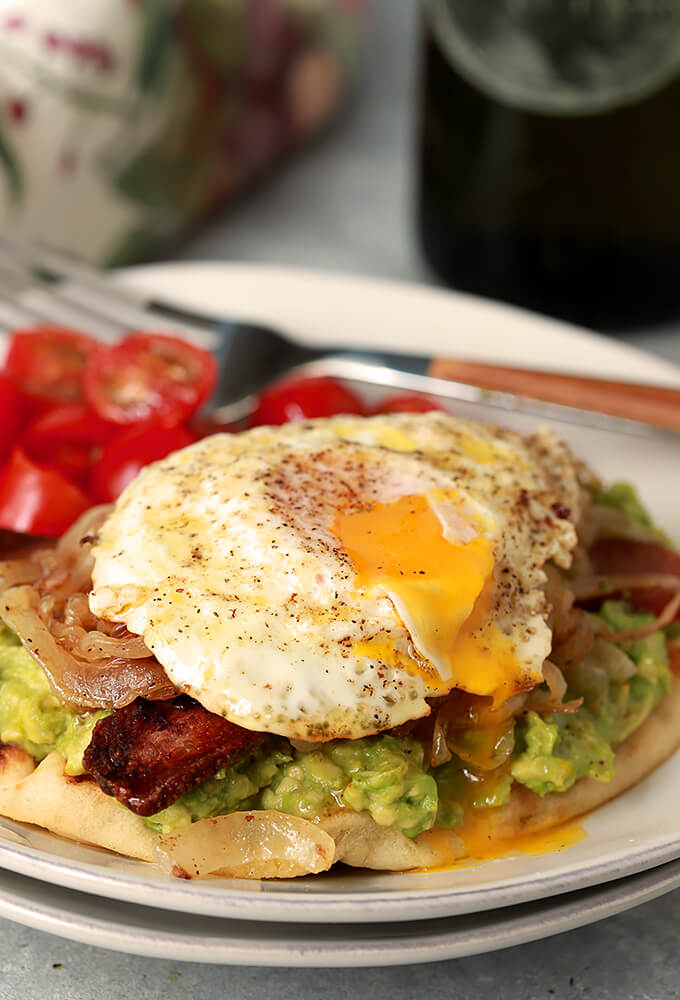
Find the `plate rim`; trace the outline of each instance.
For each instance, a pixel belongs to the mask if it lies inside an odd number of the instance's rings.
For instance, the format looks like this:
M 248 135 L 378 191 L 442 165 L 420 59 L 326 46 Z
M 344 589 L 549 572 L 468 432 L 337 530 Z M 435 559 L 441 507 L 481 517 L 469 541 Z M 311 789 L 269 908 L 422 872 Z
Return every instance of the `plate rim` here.
M 389 891 L 365 890 L 349 893 L 289 891 L 258 892 L 253 882 L 245 889 L 205 881 L 156 880 L 143 875 L 102 872 L 94 863 L 45 858 L 40 850 L 29 846 L 0 843 L 0 868 L 49 884 L 58 884 L 75 891 L 134 905 L 143 905 L 142 897 L 153 898 L 153 908 L 194 915 L 203 914 L 219 919 L 237 919 L 250 922 L 313 923 L 328 921 L 345 924 L 357 923 L 357 908 L 363 923 L 401 923 L 402 906 L 409 906 L 415 921 L 465 916 L 534 902 L 613 883 L 680 860 L 680 841 L 662 842 L 652 847 L 646 845 L 636 853 L 595 860 L 579 869 L 577 886 L 573 884 L 573 876 L 566 864 L 561 875 L 553 869 L 546 874 L 532 877 L 518 875 L 504 879 L 502 883 L 461 888 L 406 888 Z M 0 818 L 0 827 L 21 831 L 22 824 Z M 136 891 L 137 899 L 130 898 L 129 890 Z M 547 884 L 550 892 L 542 892 Z
M 287 268 L 214 261 L 158 264 L 119 272 L 123 281 L 149 290 L 169 287 L 175 301 L 187 304 L 186 285 L 198 281 L 202 290 L 194 289 L 192 303 L 212 311 L 217 305 L 205 305 L 205 289 L 210 285 L 213 295 L 223 295 L 225 278 L 231 300 L 252 294 L 253 287 L 273 282 L 275 287 L 290 289 L 294 299 L 304 287 L 308 299 L 329 294 L 342 299 L 368 297 L 372 306 L 398 295 L 404 301 L 416 296 L 418 303 L 435 303 L 438 311 L 457 310 L 482 326 L 510 320 L 516 329 L 527 325 L 531 336 L 542 330 L 562 338 L 577 338 L 579 344 L 598 344 L 598 350 L 638 373 L 643 359 L 642 375 L 664 370 L 671 382 L 680 385 L 680 368 L 663 359 L 652 357 L 642 350 L 509 306 L 421 284 Z M 680 842 L 666 840 L 656 844 L 650 839 L 636 853 L 624 852 L 623 858 L 593 861 L 574 887 L 573 876 L 549 874 L 509 900 L 506 896 L 521 883 L 527 886 L 527 875 L 505 879 L 501 887 L 484 885 L 459 889 L 443 889 L 363 890 L 349 894 L 330 893 L 306 894 L 302 891 L 262 893 L 219 887 L 212 895 L 238 908 L 241 919 L 316 922 L 332 910 L 334 920 L 350 923 L 357 920 L 357 911 L 375 921 L 397 921 L 399 916 L 386 914 L 384 907 L 391 904 L 394 909 L 406 902 L 421 919 L 475 912 L 543 898 L 538 884 L 551 883 L 550 897 L 619 879 L 668 862 L 680 856 Z M 70 878 L 73 889 L 130 902 L 122 887 L 151 892 L 162 884 L 147 878 L 130 878 L 100 870 L 87 862 L 67 862 L 33 849 L 0 842 L 0 865 L 53 883 L 58 874 Z M 198 904 L 190 899 L 204 900 L 207 895 L 193 887 L 174 887 L 165 906 L 170 909 L 186 896 L 183 912 L 192 913 Z M 580 356 L 588 372 L 602 373 L 592 367 L 592 359 L 585 350 Z M 257 304 L 276 305 L 276 295 L 259 295 Z M 263 321 L 269 318 L 256 306 L 247 318 Z M 289 307 L 288 323 L 296 319 Z M 309 300 L 304 321 L 309 322 Z M 284 912 L 292 906 L 296 914 Z
M 19 891 L 6 889 L 7 873 L 0 872 L 0 915 L 30 927 L 81 943 L 146 957 L 182 962 L 298 968 L 382 967 L 440 961 L 471 956 L 540 940 L 602 920 L 662 896 L 680 886 L 680 862 L 675 862 L 616 882 L 502 910 L 445 919 L 435 923 L 452 925 L 448 928 L 417 920 L 398 925 L 387 925 L 386 939 L 351 940 L 353 926 L 337 935 L 340 939 L 329 944 L 303 938 L 276 943 L 271 934 L 264 949 L 258 936 L 245 945 L 237 939 L 211 936 L 189 939 L 179 930 L 175 932 L 153 924 L 154 911 L 147 906 L 120 903 L 121 920 L 104 909 L 104 919 L 96 914 L 103 901 L 51 885 L 56 902 L 45 901 L 44 893 L 36 893 L 30 877 Z M 77 916 L 73 908 L 59 902 L 59 894 L 75 895 L 84 908 Z M 144 923 L 129 921 L 135 911 L 144 911 Z M 230 929 L 237 929 L 244 921 L 229 920 Z
M 499 323 L 510 327 L 512 334 L 547 335 L 553 346 L 559 342 L 560 356 L 553 359 L 556 369 L 584 374 L 626 378 L 680 387 L 680 365 L 646 350 L 603 334 L 510 304 L 423 282 L 243 261 L 194 260 L 155 263 L 125 268 L 113 273 L 113 278 L 134 289 L 156 295 L 204 313 L 255 322 L 275 322 L 280 312 L 280 297 L 287 289 L 283 325 L 288 332 L 318 343 L 319 330 L 312 329 L 315 314 L 310 302 L 319 295 L 337 298 L 345 308 L 341 314 L 325 317 L 326 323 L 352 324 L 352 299 L 358 296 L 371 306 L 387 296 L 397 300 L 398 309 L 427 307 L 437 318 L 437 338 L 441 331 L 441 316 L 454 306 L 465 320 L 471 323 L 475 334 Z M 477 341 L 473 350 L 456 341 L 456 357 L 484 360 L 487 352 Z M 499 363 L 513 363 L 514 345 L 495 343 L 494 355 Z M 423 353 L 428 331 L 418 330 L 418 343 L 406 342 L 398 346 L 407 353 Z M 526 367 L 541 367 L 542 347 L 532 343 L 532 354 L 521 358 Z M 394 342 L 378 328 L 371 327 L 374 345 L 388 347 Z M 349 344 L 367 343 L 362 330 L 351 326 Z M 274 295 L 259 295 L 261 283 L 268 285 Z M 447 327 L 447 337 L 457 332 Z M 575 343 L 581 350 L 574 352 Z

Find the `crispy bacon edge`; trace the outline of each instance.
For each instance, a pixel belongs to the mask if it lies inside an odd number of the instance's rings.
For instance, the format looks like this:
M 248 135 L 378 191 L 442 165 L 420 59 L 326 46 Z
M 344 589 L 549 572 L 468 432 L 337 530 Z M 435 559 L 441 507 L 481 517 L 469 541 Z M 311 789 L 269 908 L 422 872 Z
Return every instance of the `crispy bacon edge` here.
M 248 731 L 207 710 L 186 694 L 167 701 L 150 701 L 140 698 L 97 723 L 83 759 L 84 766 L 106 794 L 113 797 L 138 815 L 149 816 L 165 808 L 222 768 L 239 762 L 252 754 L 265 738 L 264 734 Z

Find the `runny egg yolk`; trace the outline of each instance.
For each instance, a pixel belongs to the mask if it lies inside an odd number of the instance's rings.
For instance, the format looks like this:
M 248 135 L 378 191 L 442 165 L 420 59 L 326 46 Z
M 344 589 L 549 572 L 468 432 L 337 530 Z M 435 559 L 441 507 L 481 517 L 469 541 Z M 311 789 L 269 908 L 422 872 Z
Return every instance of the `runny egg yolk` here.
M 391 599 L 418 652 L 432 666 L 420 665 L 436 694 L 458 687 L 471 693 L 493 696 L 495 701 L 503 701 L 516 687 L 521 671 L 511 642 L 490 619 L 490 594 L 493 590 L 493 543 L 480 534 L 463 544 L 444 538 L 442 524 L 424 495 L 410 495 L 357 512 L 338 511 L 333 528 L 356 571 L 356 589 L 369 594 L 385 594 Z M 362 643 L 358 654 L 369 655 L 371 643 Z

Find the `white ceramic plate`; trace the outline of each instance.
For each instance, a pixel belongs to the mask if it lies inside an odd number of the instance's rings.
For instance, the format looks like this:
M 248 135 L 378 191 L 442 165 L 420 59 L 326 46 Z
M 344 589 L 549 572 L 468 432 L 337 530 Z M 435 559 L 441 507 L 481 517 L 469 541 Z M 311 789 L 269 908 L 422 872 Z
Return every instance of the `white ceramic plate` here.
M 680 782 L 679 754 L 633 790 L 585 819 L 586 840 L 559 853 L 501 858 L 471 868 L 424 874 L 339 873 L 293 882 L 242 883 L 226 881 L 188 883 L 166 877 L 155 868 L 67 842 L 42 831 L 5 822 L 0 824 L 0 866 L 15 872 L 125 902 L 238 920 L 345 923 L 414 920 L 470 913 L 545 898 L 614 880 L 680 857 L 680 800 L 674 793 Z M 420 352 L 469 356 L 680 385 L 680 371 L 669 364 L 610 341 L 505 307 L 422 287 L 290 271 L 218 265 L 173 265 L 140 270 L 126 276 L 171 301 L 205 311 L 276 324 L 314 343 L 371 343 L 405 352 L 415 345 Z M 676 504 L 678 443 L 670 437 L 643 439 L 566 425 L 557 428 L 605 477 L 633 477 L 659 520 L 680 538 L 680 514 Z M 499 415 L 479 406 L 466 406 L 465 413 L 492 419 Z M 528 418 L 512 414 L 502 419 L 522 427 L 533 424 Z
M 341 924 L 259 923 L 186 915 L 108 900 L 41 883 L 10 872 L 0 872 L 0 915 L 37 929 L 89 945 L 155 958 L 228 965 L 303 967 L 347 967 L 403 965 L 463 957 L 527 943 L 598 921 L 649 901 L 680 886 L 680 861 L 603 886 L 582 890 L 553 899 L 483 913 L 430 920 L 382 924 Z

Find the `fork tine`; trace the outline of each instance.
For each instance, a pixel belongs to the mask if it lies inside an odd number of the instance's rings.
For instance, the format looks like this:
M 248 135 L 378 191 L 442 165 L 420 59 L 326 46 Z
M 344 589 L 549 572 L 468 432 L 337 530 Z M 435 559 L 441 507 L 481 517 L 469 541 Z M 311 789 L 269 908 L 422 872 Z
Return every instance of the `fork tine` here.
M 9 303 L 3 300 L 2 292 L 0 295 L 0 334 L 8 334 L 13 330 L 34 325 L 34 319 L 31 314 L 12 303 Z M 6 341 L 3 337 L 0 341 L 0 359 L 4 358 L 6 345 Z
M 143 295 L 114 284 L 107 278 L 44 247 L 11 244 L 6 238 L 0 238 L 0 298 L 14 310 L 18 309 L 22 325 L 36 320 L 60 323 L 83 328 L 105 340 L 110 340 L 132 329 L 150 329 L 179 334 L 202 347 L 214 350 L 218 348 L 222 339 L 216 329 L 166 316 L 153 308 Z M 0 324 L 4 324 L 0 308 Z
M 47 248 L 42 244 L 12 241 L 0 235 L 0 260 L 5 268 L 25 274 L 29 273 L 42 282 L 49 282 L 70 280 L 100 292 L 105 296 L 111 296 L 112 291 L 110 279 L 86 265 L 75 261 L 66 255 Z M 117 297 L 143 310 L 147 303 L 145 295 L 127 288 L 121 291 Z
M 201 347 L 214 351 L 221 342 L 217 331 L 167 318 L 160 312 L 148 306 L 138 306 L 128 302 L 124 296 L 118 297 L 118 288 L 114 286 L 103 293 L 98 289 L 85 286 L 70 278 L 59 288 L 60 297 L 95 318 L 109 319 L 114 317 L 119 326 L 127 331 L 144 329 L 179 334 Z
M 117 318 L 104 317 L 71 303 L 59 292 L 49 287 L 35 287 L 25 290 L 20 300 L 22 306 L 30 310 L 33 316 L 41 322 L 84 330 L 89 333 L 105 341 L 117 340 L 129 328 Z
M 45 282 L 33 274 L 14 266 L 4 266 L 7 262 L 3 260 L 0 264 L 0 323 L 6 330 L 33 325 L 37 322 L 81 328 L 104 340 L 111 340 L 119 337 L 125 331 L 125 325 L 113 317 L 102 317 L 69 303 L 60 293 L 59 287 Z

